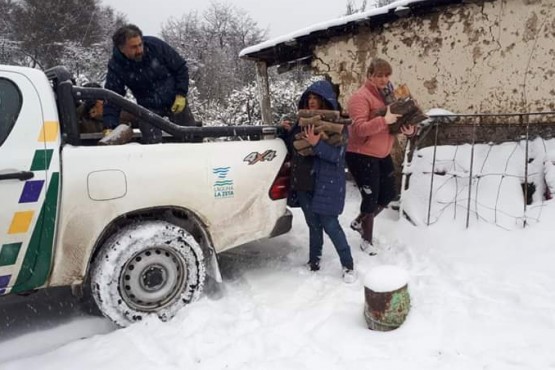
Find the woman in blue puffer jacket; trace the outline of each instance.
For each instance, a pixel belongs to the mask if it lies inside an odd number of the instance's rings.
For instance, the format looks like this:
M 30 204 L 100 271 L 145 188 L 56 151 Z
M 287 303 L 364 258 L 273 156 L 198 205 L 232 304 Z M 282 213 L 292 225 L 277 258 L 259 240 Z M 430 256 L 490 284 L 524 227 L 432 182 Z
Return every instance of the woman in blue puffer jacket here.
M 325 231 L 333 243 L 338 254 L 343 268 L 343 278 L 346 283 L 353 283 L 356 279 L 350 247 L 338 219 L 344 208 L 346 183 L 345 174 L 345 155 L 347 130 L 343 131 L 344 139 L 341 145 L 332 145 L 321 139 L 321 135 L 316 133 L 311 125 L 302 129 L 298 123 L 292 126 L 287 120 L 281 123 L 287 132 L 286 139 L 291 157 L 291 190 L 289 204 L 301 206 L 309 231 L 309 259 L 307 266 L 312 271 L 319 271 L 323 244 L 323 232 Z M 325 80 L 312 83 L 302 95 L 297 108 L 314 110 L 318 109 L 339 110 L 337 98 L 331 83 Z M 302 133 L 304 139 L 310 143 L 313 155 L 303 156 L 296 151 L 292 144 L 297 133 Z

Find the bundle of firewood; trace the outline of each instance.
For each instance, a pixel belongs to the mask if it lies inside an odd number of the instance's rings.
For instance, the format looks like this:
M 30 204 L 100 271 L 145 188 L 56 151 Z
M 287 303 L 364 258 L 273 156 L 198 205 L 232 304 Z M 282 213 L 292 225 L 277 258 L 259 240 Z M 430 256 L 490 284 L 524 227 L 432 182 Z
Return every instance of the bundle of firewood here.
M 343 131 L 346 125 L 350 124 L 352 120 L 341 117 L 340 112 L 332 110 L 314 110 L 300 109 L 297 115 L 300 127 L 305 127 L 313 125 L 315 133 L 319 133 L 321 135 L 321 139 L 330 144 L 336 146 L 342 145 L 344 140 L 343 135 Z M 304 156 L 313 155 L 312 147 L 304 137 L 304 134 L 301 132 L 296 135 L 293 144 L 294 147 L 299 154 Z
M 428 118 L 423 112 L 411 95 L 410 91 L 406 85 L 402 84 L 394 90 L 394 101 L 391 103 L 390 108 L 391 113 L 403 115 L 393 124 L 389 125 L 389 133 L 396 134 L 400 133 L 401 126 L 408 125 L 416 125 Z M 384 116 L 387 110 L 387 106 L 375 112 L 374 117 L 379 116 Z

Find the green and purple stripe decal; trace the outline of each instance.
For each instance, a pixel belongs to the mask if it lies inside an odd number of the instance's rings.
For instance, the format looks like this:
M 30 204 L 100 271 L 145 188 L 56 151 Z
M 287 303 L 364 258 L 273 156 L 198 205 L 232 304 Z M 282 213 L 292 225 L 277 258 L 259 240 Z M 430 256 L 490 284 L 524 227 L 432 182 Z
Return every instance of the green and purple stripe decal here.
M 60 179 L 59 172 L 50 171 L 54 149 L 45 149 L 46 144 L 57 143 L 59 128 L 58 122 L 44 122 L 38 142 L 42 144 L 41 149 L 36 150 L 29 171 L 38 172 L 37 177 L 43 177 L 44 172 L 48 176 L 46 180 L 28 180 L 23 185 L 12 220 L 6 233 L 13 237 L 17 240 L 0 246 L 0 267 L 5 274 L 0 274 L 0 295 L 8 293 L 12 285 L 11 292 L 23 292 L 43 285 L 46 281 L 50 268 L 56 218 L 57 212 L 59 183 Z M 24 252 L 24 256 L 19 269 L 17 262 Z M 43 205 L 38 204 L 46 188 Z M 4 271 L 12 271 L 6 275 Z M 29 239 L 29 243 L 24 242 Z

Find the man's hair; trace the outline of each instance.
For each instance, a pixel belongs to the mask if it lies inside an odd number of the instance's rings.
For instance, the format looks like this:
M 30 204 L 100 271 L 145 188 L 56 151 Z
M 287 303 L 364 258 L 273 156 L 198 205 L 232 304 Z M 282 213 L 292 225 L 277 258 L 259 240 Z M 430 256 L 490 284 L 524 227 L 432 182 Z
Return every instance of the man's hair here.
M 379 58 L 374 58 L 371 62 L 369 67 L 368 68 L 367 72 L 367 76 L 371 76 L 375 74 L 376 73 L 382 73 L 386 75 L 391 75 L 392 73 L 392 67 L 389 62 L 383 59 Z
M 115 31 L 112 37 L 113 45 L 117 48 L 124 46 L 127 40 L 136 36 L 142 37 L 142 32 L 136 25 L 130 24 L 126 24 Z

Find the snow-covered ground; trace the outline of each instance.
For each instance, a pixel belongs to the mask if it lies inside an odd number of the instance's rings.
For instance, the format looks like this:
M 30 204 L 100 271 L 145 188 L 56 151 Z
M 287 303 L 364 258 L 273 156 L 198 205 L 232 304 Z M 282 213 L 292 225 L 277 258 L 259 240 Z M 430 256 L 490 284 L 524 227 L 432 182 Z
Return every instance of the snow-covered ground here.
M 150 320 L 117 330 L 102 317 L 78 315 L 50 329 L 37 329 L 20 336 L 0 337 L 0 369 L 321 369 L 465 369 L 555 369 L 555 268 L 555 202 L 551 200 L 541 203 L 541 217 L 523 229 L 516 227 L 509 231 L 490 222 L 474 222 L 468 230 L 462 222 L 440 222 L 416 227 L 393 210 L 385 210 L 377 220 L 377 240 L 382 252 L 376 257 L 365 256 L 358 248 L 358 234 L 346 228 L 359 276 L 356 284 L 348 285 L 342 282 L 338 258 L 331 244 L 326 239 L 321 271 L 311 274 L 303 266 L 308 256 L 308 232 L 301 213 L 293 209 L 295 218 L 292 232 L 274 239 L 251 244 L 220 256 L 224 285 L 220 294 L 212 293 L 184 309 L 171 321 L 166 323 Z M 399 329 L 387 333 L 368 330 L 363 315 L 364 275 L 379 265 L 397 265 L 408 272 L 412 307 L 406 321 Z M 358 212 L 359 194 L 349 182 L 346 209 L 340 220 L 346 226 Z M 519 186 L 504 202 L 523 201 Z M 489 197 L 497 197 L 499 187 L 493 186 Z

